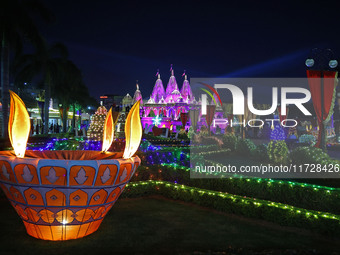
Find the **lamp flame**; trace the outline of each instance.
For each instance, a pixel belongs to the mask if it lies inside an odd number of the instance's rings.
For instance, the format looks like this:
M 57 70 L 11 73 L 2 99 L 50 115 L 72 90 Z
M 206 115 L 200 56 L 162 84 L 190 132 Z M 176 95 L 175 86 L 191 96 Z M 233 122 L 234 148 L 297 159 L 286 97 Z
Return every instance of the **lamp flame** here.
M 125 131 L 126 143 L 124 152 L 123 157 L 124 159 L 130 158 L 134 155 L 138 148 L 141 140 L 142 134 L 142 127 L 140 117 L 140 100 L 138 100 L 132 107 L 126 119 L 125 126 Z
M 103 142 L 102 148 L 102 152 L 106 152 L 110 147 L 112 143 L 114 136 L 114 123 L 112 113 L 112 109 L 111 107 L 106 117 L 104 125 Z
M 29 115 L 27 111 L 24 103 L 21 99 L 17 94 L 10 90 L 9 89 L 10 95 L 10 112 L 8 126 L 8 131 L 11 144 L 17 157 L 24 158 L 25 154 L 27 143 L 30 131 L 30 122 Z

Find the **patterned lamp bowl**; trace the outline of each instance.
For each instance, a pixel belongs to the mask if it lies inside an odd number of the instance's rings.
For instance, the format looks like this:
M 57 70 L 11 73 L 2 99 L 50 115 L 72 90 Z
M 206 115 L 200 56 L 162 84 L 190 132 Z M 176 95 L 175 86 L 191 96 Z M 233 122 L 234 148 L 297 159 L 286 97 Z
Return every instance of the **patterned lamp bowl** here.
M 122 159 L 122 153 L 103 153 L 96 151 L 26 151 L 25 158 L 17 158 L 13 152 L 1 151 L 0 156 L 0 184 L 8 199 L 23 221 L 28 234 L 36 238 L 57 241 L 81 238 L 96 231 L 107 213 L 118 198 L 140 164 L 140 159 L 136 156 L 129 159 Z

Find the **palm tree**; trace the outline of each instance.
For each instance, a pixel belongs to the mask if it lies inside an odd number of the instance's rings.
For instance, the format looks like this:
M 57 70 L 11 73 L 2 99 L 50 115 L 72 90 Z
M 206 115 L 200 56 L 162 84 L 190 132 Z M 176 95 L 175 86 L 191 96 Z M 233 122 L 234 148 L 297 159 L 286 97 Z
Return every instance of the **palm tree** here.
M 57 97 L 58 101 L 62 103 L 63 107 L 63 132 L 66 132 L 66 128 L 67 114 L 66 109 L 71 106 L 73 111 L 73 116 L 72 127 L 74 131 L 75 125 L 75 119 L 76 109 L 85 108 L 89 102 L 93 102 L 89 94 L 88 89 L 85 85 L 83 81 L 82 73 L 78 68 L 72 61 L 69 60 L 63 63 L 63 71 L 62 78 L 57 81 L 60 83 L 53 87 L 55 88 L 54 94 Z
M 0 21 L 1 57 L 1 75 L 2 101 L 1 99 L 2 107 L 2 116 L 3 120 L 2 125 L 2 136 L 7 137 L 8 108 L 9 98 L 9 83 L 10 73 L 9 68 L 10 64 L 11 52 L 13 52 L 18 56 L 21 52 L 22 46 L 24 38 L 30 40 L 35 46 L 39 48 L 41 43 L 39 33 L 32 19 L 31 15 L 37 14 L 46 21 L 51 21 L 53 17 L 50 11 L 45 8 L 38 0 L 2 0 L 0 3 Z
M 64 70 L 65 72 L 64 66 L 67 61 L 68 52 L 65 46 L 61 43 L 57 43 L 48 48 L 46 41 L 36 52 L 35 54 L 27 54 L 23 56 L 18 60 L 19 64 L 14 68 L 18 71 L 16 81 L 31 81 L 35 78 L 38 77 L 42 78 L 40 84 L 42 84 L 45 89 L 44 117 L 44 134 L 48 134 L 49 126 L 49 104 L 51 96 L 51 89 L 53 92 L 55 86 L 60 83 L 59 80 L 61 80 Z
M 77 109 L 80 110 L 85 109 L 88 105 L 88 103 L 92 100 L 89 94 L 88 88 L 87 88 L 83 82 L 82 82 L 75 87 L 73 89 L 75 97 L 73 99 L 73 120 L 72 125 L 74 129 L 75 127 L 75 122 L 76 124 L 75 118 L 75 114 Z M 94 101 L 96 100 L 94 99 L 93 99 Z

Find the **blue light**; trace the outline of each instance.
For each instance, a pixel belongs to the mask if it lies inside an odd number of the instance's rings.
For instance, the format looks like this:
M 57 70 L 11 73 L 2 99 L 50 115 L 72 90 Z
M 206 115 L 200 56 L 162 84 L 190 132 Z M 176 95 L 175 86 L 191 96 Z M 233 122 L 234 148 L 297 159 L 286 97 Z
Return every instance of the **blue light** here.
M 155 117 L 151 120 L 153 120 L 153 124 L 156 126 L 160 125 L 161 123 L 162 118 L 161 118 L 158 116 Z

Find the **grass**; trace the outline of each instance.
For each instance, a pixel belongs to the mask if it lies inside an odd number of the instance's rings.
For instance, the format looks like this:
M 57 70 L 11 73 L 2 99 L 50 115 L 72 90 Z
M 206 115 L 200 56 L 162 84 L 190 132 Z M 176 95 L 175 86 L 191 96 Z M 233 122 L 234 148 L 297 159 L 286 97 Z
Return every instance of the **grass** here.
M 0 254 L 70 254 L 74 255 L 81 254 L 120 254 L 124 253 L 131 254 L 190 254 L 195 251 L 205 252 L 210 251 L 225 251 L 231 248 L 234 249 L 242 248 L 254 251 L 273 250 L 277 251 L 289 249 L 306 250 L 314 249 L 327 253 L 340 250 L 340 238 L 327 238 L 300 229 L 284 227 L 263 221 L 253 220 L 233 215 L 225 214 L 190 204 L 165 199 L 161 197 L 153 197 L 130 199 L 120 199 L 108 214 L 97 232 L 85 238 L 61 242 L 42 241 L 28 236 L 21 221 L 7 200 L 1 196 L 0 205 L 0 238 Z

